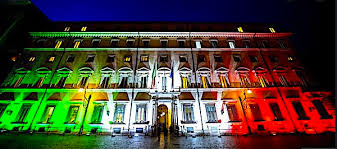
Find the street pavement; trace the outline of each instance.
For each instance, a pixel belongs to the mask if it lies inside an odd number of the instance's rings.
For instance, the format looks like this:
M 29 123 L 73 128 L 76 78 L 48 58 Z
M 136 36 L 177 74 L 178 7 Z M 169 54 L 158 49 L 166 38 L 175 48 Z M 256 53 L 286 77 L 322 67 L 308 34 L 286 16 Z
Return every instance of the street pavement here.
M 272 149 L 281 149 L 304 148 L 335 148 L 335 134 L 315 135 L 296 135 L 260 136 L 223 136 L 220 138 L 216 136 L 207 136 L 203 137 L 199 136 L 195 137 L 185 137 L 165 136 L 162 133 L 159 140 L 158 137 L 140 136 L 136 136 L 129 138 L 126 136 L 114 136 L 116 137 L 96 135 L 98 136 L 87 136 L 65 135 L 65 136 L 53 134 L 54 135 L 40 134 L 0 134 L 0 143 L 1 149 L 9 148 L 18 149 L 61 149 L 65 148 L 73 149 L 77 148 L 90 149 L 92 148 L 97 149 L 124 149 L 128 148 L 137 149 L 137 148 L 142 149 L 158 148 L 169 149 L 181 148 L 185 149 L 194 148 L 207 148 L 211 149 L 222 148 L 256 148 L 261 149 L 265 148 Z

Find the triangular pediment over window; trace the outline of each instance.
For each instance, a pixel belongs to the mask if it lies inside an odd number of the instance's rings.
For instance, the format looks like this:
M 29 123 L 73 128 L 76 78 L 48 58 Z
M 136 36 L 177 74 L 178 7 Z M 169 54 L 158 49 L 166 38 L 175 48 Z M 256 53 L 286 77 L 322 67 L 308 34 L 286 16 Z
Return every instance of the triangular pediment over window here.
M 26 74 L 31 72 L 31 71 L 23 67 L 16 69 L 15 72 L 21 74 Z
M 178 96 L 179 100 L 194 100 L 194 98 L 192 94 L 190 93 L 192 92 L 180 92 L 182 93 Z
M 216 68 L 215 72 L 228 72 L 230 70 L 224 67 L 221 67 L 217 69 Z
M 41 67 L 36 70 L 38 72 L 36 73 L 43 74 L 47 74 L 51 73 L 51 70 L 49 68 L 45 67 Z
M 94 71 L 92 68 L 88 67 L 83 67 L 79 69 L 79 71 L 82 75 L 83 74 L 93 73 Z
M 108 66 L 103 67 L 100 71 L 102 72 L 100 73 L 114 73 L 115 71 L 115 70 Z
M 249 72 L 249 69 L 245 67 L 240 67 L 235 70 L 238 72 Z
M 133 70 L 131 68 L 127 67 L 123 67 L 118 70 L 120 72 L 124 72 L 124 73 L 128 72 L 132 72 Z
M 287 68 L 283 66 L 278 66 L 274 68 L 273 71 L 276 72 L 283 72 L 287 71 Z
M 67 74 L 72 73 L 72 70 L 66 67 L 63 67 L 59 69 L 56 71 L 59 73 Z

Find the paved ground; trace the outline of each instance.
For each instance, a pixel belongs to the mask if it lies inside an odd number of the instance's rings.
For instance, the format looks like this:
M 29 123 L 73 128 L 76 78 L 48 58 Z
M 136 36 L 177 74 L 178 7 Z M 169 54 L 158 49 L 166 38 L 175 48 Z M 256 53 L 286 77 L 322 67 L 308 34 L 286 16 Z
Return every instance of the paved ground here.
M 106 136 L 67 136 L 39 134 L 28 135 L 26 134 L 0 134 L 0 149 L 9 148 L 14 148 L 21 149 L 26 148 L 35 149 L 44 148 L 48 149 L 51 148 L 55 149 L 64 148 L 92 148 L 99 149 L 122 148 L 120 149 L 131 148 L 133 149 L 138 148 L 181 148 L 224 148 L 260 148 L 258 149 L 266 148 L 270 149 L 277 148 L 284 149 L 310 147 L 319 148 L 334 148 L 335 144 L 335 136 L 333 135 L 298 136 L 289 136 L 291 135 L 283 136 L 222 136 L 221 138 L 209 136 L 192 138 L 193 137 L 165 137 L 162 134 L 160 141 L 155 137 L 141 136 L 130 138 L 126 136 L 118 136 L 114 137 Z

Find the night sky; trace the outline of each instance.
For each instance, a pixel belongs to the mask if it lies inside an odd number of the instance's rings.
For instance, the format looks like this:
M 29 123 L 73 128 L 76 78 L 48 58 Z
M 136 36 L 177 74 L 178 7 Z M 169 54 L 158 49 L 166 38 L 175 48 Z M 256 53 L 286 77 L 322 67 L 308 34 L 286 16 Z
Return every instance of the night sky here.
M 297 55 L 304 66 L 313 77 L 315 85 L 323 89 L 334 89 L 335 77 L 335 69 L 334 34 L 335 30 L 334 19 L 334 0 L 236 0 L 172 0 L 168 1 L 158 0 L 149 0 L 145 1 L 135 0 L 59 0 L 31 0 L 51 21 L 153 21 L 176 22 L 217 22 L 240 23 L 260 23 L 277 24 L 286 31 L 295 33 L 293 43 L 297 50 Z

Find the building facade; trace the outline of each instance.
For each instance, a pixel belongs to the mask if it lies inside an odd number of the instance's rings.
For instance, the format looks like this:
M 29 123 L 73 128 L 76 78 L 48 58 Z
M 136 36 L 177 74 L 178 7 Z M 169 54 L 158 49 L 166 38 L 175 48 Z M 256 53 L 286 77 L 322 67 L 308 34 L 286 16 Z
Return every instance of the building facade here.
M 153 135 L 157 131 L 168 131 L 181 135 L 267 134 L 298 133 L 316 134 L 327 132 L 335 132 L 335 111 L 333 103 L 329 99 L 332 93 L 321 91 L 310 91 L 310 79 L 298 60 L 289 40 L 291 33 L 276 32 L 274 28 L 266 26 L 264 32 L 245 32 L 245 27 L 237 26 L 226 32 L 208 32 L 190 31 L 176 32 L 172 31 L 160 32 L 160 24 L 154 31 L 117 32 L 101 31 L 90 29 L 90 24 L 79 26 L 63 24 L 57 30 L 42 32 L 30 32 L 26 47 L 20 55 L 10 57 L 15 66 L 2 84 L 0 98 L 0 128 L 5 130 L 65 133 L 101 133 L 133 135 L 138 134 Z M 156 28 L 156 23 L 151 27 Z M 143 28 L 132 28 L 135 30 Z

